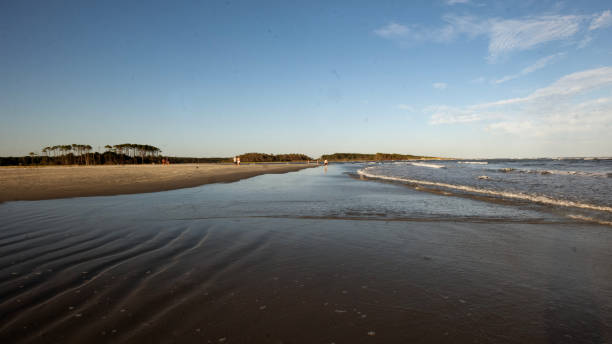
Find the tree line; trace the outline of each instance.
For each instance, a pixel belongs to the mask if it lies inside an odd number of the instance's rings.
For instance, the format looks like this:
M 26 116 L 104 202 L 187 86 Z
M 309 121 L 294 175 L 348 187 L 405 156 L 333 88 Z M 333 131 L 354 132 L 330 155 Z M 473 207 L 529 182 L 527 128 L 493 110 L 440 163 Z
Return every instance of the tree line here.
M 161 163 L 163 158 L 172 163 L 232 163 L 233 157 L 196 158 L 190 157 L 163 157 L 160 149 L 152 145 L 124 143 L 116 145 L 105 145 L 105 152 L 92 152 L 93 148 L 89 145 L 80 144 L 60 145 L 44 147 L 39 155 L 31 151 L 26 157 L 0 157 L 0 166 L 23 165 L 91 165 L 114 164 L 142 164 Z M 338 161 L 380 161 L 421 159 L 430 157 L 390 153 L 365 154 L 361 153 L 335 153 L 320 156 L 319 160 Z M 295 162 L 315 160 L 307 155 L 298 153 L 284 154 L 271 154 L 251 152 L 238 155 L 242 162 Z
M 312 158 L 304 154 L 293 153 L 291 154 L 278 154 L 278 155 L 262 153 L 245 153 L 240 155 L 239 155 L 241 162 L 285 162 L 304 161 L 313 160 Z
M 424 156 L 409 155 L 393 153 L 378 153 L 374 154 L 352 153 L 333 153 L 335 154 L 322 155 L 320 159 L 324 160 L 333 161 L 377 161 L 400 160 L 412 160 L 416 159 L 429 158 Z
M 180 163 L 233 163 L 233 157 L 196 158 L 192 157 L 165 157 L 161 155 L 161 150 L 155 146 L 149 145 L 124 143 L 116 145 L 105 145 L 105 152 L 92 152 L 92 145 L 76 144 L 49 146 L 42 148 L 41 155 L 31 152 L 25 157 L 0 157 L 0 166 L 55 165 L 93 165 L 116 164 L 140 164 L 161 163 L 163 158 L 173 164 Z M 312 160 L 314 159 L 304 154 L 295 153 L 278 155 L 252 152 L 239 155 L 241 162 L 291 162 Z
M 26 157 L 0 157 L 0 166 L 15 165 L 85 165 L 108 164 L 133 164 L 160 163 L 162 158 L 160 149 L 152 145 L 123 143 L 116 145 L 105 145 L 105 152 L 92 152 L 92 145 L 80 144 L 58 145 L 45 147 L 41 149 L 41 155 L 31 151 Z

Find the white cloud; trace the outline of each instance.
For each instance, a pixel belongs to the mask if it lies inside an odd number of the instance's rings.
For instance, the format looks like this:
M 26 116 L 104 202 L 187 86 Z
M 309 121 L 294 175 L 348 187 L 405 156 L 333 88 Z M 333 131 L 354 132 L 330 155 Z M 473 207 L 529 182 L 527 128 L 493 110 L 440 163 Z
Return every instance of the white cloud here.
M 397 109 L 409 111 L 414 111 L 414 107 L 411 106 L 406 104 L 398 104 L 396 107 Z
M 494 81 L 495 84 L 499 84 L 505 82 L 527 75 L 545 67 L 552 61 L 566 54 L 564 53 L 558 53 L 556 54 L 550 55 L 539 59 L 533 64 L 522 69 L 519 73 L 505 76 L 499 79 Z
M 447 0 L 446 3 L 446 4 L 450 5 L 461 4 L 466 4 L 470 2 L 470 0 Z
M 426 42 L 447 42 L 461 36 L 471 38 L 483 36 L 488 38 L 488 57 L 490 61 L 494 61 L 500 56 L 517 51 L 529 50 L 550 42 L 568 40 L 585 31 L 599 29 L 612 25 L 612 13 L 608 10 L 600 14 L 586 15 L 558 15 L 534 16 L 512 19 L 493 18 L 485 19 L 469 16 L 445 15 L 442 19 L 445 23 L 438 27 L 424 27 L 417 25 L 406 26 L 393 22 L 373 31 L 376 35 L 388 39 L 393 39 L 403 43 Z
M 589 30 L 594 30 L 604 28 L 611 26 L 612 26 L 612 14 L 610 10 L 602 11 L 601 15 L 595 17 L 592 21 L 589 27 Z
M 432 84 L 433 87 L 439 90 L 443 90 L 447 88 L 448 85 L 446 83 L 442 82 L 437 82 Z
M 513 98 L 463 107 L 452 107 L 441 105 L 426 108 L 425 112 L 430 113 L 430 124 L 435 125 L 474 122 L 486 122 L 485 128 L 492 132 L 501 132 L 518 136 L 547 137 L 566 134 L 579 135 L 590 138 L 607 139 L 612 128 L 612 67 L 603 67 L 568 74 L 547 86 L 536 90 L 525 97 Z M 609 95 L 602 97 L 602 92 Z

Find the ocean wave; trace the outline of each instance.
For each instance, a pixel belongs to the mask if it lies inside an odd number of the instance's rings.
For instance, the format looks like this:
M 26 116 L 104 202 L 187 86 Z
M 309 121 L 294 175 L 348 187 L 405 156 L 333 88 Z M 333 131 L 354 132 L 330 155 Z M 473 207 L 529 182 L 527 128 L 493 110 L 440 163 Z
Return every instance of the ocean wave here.
M 600 172 L 573 171 L 555 170 L 528 169 L 503 168 L 496 170 L 497 172 L 508 173 L 512 172 L 517 173 L 537 174 L 544 175 L 564 175 L 573 176 L 596 177 L 612 177 L 612 173 Z
M 551 197 L 538 195 L 533 195 L 522 193 L 518 193 L 506 191 L 499 191 L 479 188 L 468 186 L 420 180 L 396 177 L 373 174 L 366 171 L 370 168 L 366 168 L 356 172 L 359 174 L 369 178 L 397 181 L 407 183 L 441 187 L 479 194 L 515 199 L 550 205 L 580 208 L 608 212 L 612 212 L 612 207 L 583 203 L 572 201 L 556 199 Z
M 444 168 L 446 167 L 442 165 L 432 164 L 424 163 L 414 162 L 409 164 L 412 164 L 410 165 L 422 167 L 434 168 L 438 169 L 440 168 Z
M 477 161 L 459 161 L 456 163 L 463 164 L 472 164 L 483 165 L 487 165 L 488 163 L 489 162 Z

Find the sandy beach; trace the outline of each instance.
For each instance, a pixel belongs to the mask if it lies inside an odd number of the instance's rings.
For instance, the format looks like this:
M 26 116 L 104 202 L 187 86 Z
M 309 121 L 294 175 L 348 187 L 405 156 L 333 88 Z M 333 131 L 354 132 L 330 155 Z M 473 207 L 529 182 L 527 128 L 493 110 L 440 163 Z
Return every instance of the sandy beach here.
M 62 198 L 142 193 L 164 191 L 197 186 L 212 183 L 231 182 L 263 174 L 275 174 L 295 171 L 316 165 L 300 164 L 244 164 L 240 166 L 215 164 L 177 164 L 173 165 L 123 165 L 101 166 L 69 166 L 20 168 L 16 167 L 0 168 L 0 202 L 26 200 L 40 200 Z

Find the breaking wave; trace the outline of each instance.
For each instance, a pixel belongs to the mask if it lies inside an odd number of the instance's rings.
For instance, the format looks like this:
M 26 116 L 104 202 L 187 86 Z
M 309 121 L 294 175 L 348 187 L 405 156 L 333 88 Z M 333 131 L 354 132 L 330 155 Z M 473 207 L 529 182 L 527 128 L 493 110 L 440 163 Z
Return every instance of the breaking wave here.
M 504 191 L 499 191 L 469 186 L 413 179 L 388 176 L 369 173 L 367 167 L 356 172 L 364 177 L 387 180 L 423 185 L 440 187 L 478 194 L 527 201 L 544 204 L 558 206 L 579 208 L 600 211 L 608 212 L 612 213 L 612 207 L 578 202 L 553 198 L 548 196 L 534 195 L 523 193 Z
M 489 162 L 479 161 L 459 161 L 456 163 L 463 164 L 470 164 L 483 165 L 487 165 L 488 163 Z
M 415 162 L 409 164 L 412 164 L 410 165 L 422 167 L 434 168 L 438 169 L 441 168 L 445 168 L 445 166 L 441 165 L 425 163 Z

